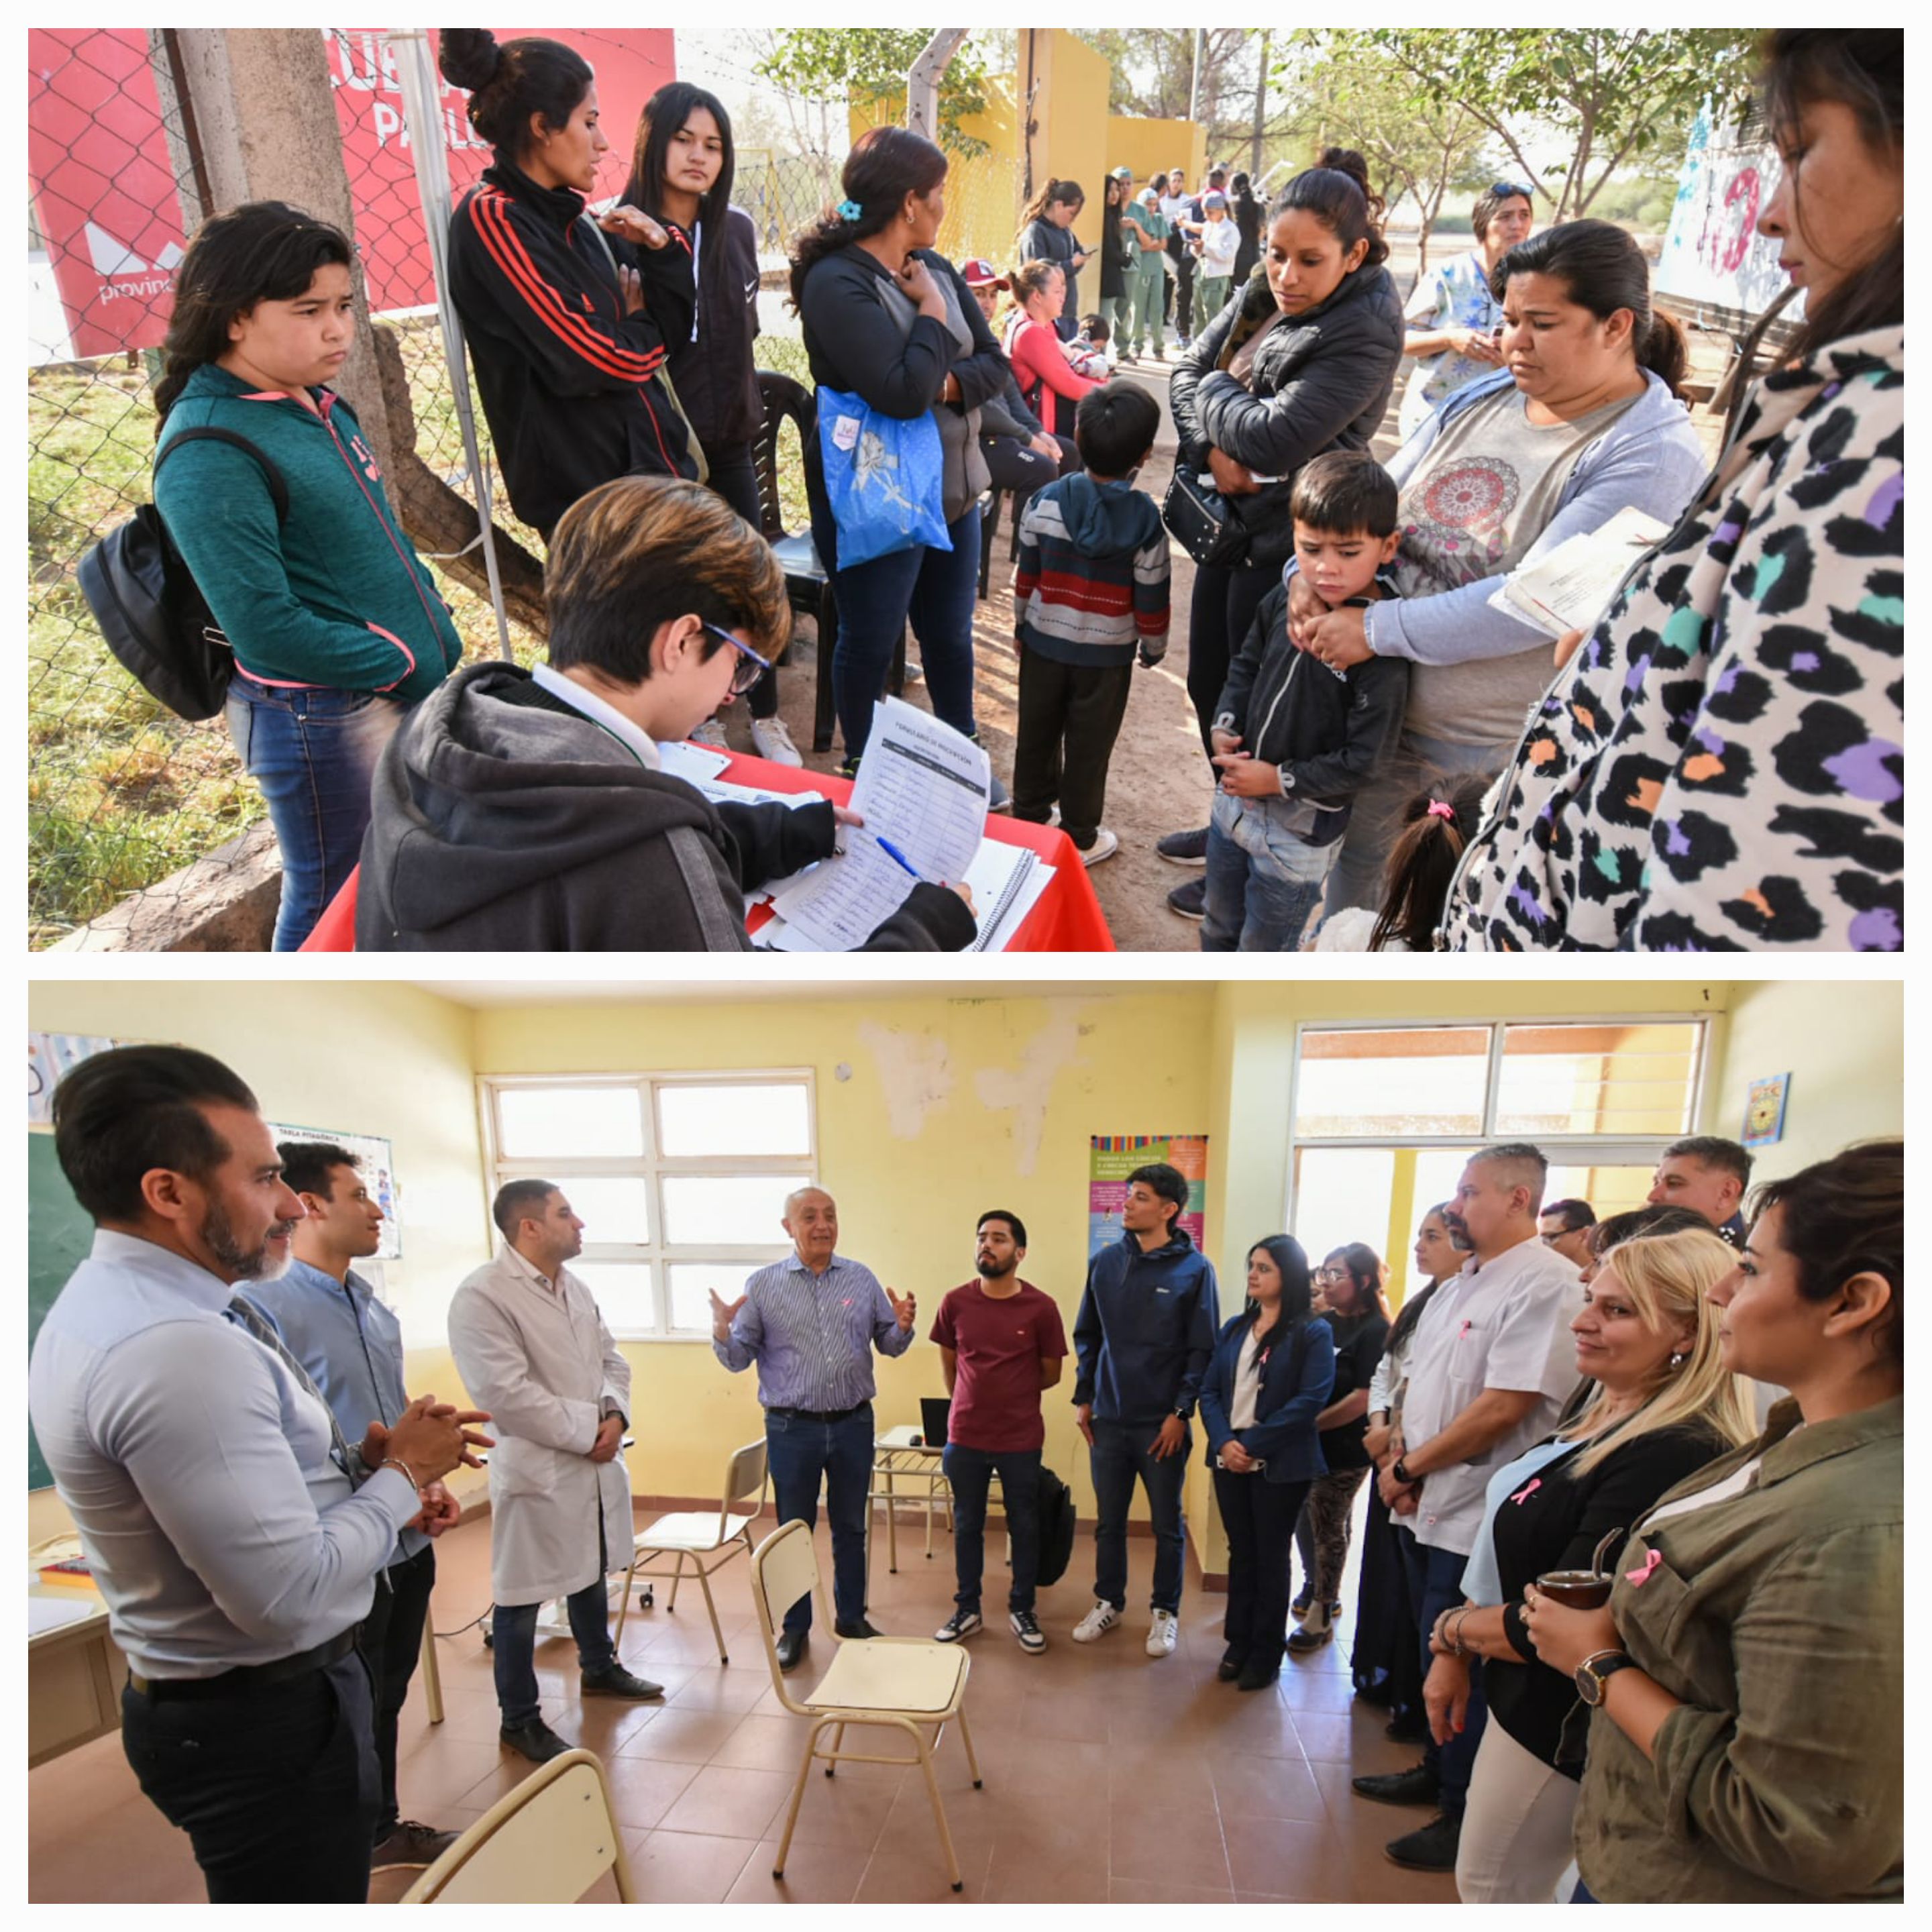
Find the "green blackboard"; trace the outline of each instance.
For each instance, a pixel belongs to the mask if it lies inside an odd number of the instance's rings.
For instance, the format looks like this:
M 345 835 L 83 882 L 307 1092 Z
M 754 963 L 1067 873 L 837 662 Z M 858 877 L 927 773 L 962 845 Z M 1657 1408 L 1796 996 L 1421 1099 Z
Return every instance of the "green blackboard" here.
M 46 1132 L 28 1133 L 29 1230 L 28 1286 L 29 1349 L 46 1313 L 71 1274 L 91 1250 L 94 1231 L 91 1220 L 77 1203 L 58 1164 L 54 1137 Z M 52 1479 L 28 1426 L 28 1486 L 31 1490 L 52 1487 Z

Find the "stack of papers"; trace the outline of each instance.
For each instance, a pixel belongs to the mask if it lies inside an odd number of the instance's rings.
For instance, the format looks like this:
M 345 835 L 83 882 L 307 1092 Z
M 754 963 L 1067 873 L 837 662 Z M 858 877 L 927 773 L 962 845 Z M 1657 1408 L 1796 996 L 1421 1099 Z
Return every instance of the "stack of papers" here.
M 1554 640 L 1572 631 L 1592 629 L 1617 595 L 1631 570 L 1669 532 L 1669 526 L 1634 508 L 1626 508 L 1595 531 L 1575 535 L 1560 543 L 1534 562 L 1508 574 L 1488 601 L 1492 608 L 1534 626 Z

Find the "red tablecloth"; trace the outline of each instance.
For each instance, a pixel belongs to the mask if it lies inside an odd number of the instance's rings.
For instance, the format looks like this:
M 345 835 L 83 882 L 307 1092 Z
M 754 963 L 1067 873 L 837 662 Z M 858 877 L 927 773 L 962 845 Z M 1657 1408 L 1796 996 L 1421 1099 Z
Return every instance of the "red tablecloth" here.
M 1001 842 L 1028 847 L 1055 868 L 1054 877 L 1006 950 L 1012 952 L 1100 952 L 1115 950 L 1093 886 L 1076 850 L 1060 830 L 994 814 L 987 821 L 988 836 Z M 849 799 L 851 783 L 836 776 L 782 765 L 745 754 L 734 754 L 724 776 L 734 782 L 772 791 L 816 791 L 840 804 Z M 307 952 L 353 951 L 358 868 L 333 901 L 300 950 Z

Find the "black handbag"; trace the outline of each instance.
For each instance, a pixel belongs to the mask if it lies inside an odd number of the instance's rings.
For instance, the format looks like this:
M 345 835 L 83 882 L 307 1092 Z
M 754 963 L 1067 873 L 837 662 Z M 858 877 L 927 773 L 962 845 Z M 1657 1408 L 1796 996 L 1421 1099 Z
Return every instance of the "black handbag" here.
M 234 668 L 233 652 L 152 502 L 106 535 L 82 556 L 76 574 L 110 651 L 152 696 L 185 720 L 205 720 L 223 710 Z M 220 440 L 244 451 L 262 467 L 280 526 L 286 520 L 290 505 L 286 484 L 279 469 L 264 452 L 239 434 L 211 426 L 183 429 L 162 447 L 154 463 L 157 473 L 173 451 L 194 440 Z
M 1233 568 L 1246 561 L 1250 538 L 1248 528 L 1219 490 L 1182 466 L 1177 466 L 1164 498 L 1162 511 L 1165 526 L 1197 565 Z

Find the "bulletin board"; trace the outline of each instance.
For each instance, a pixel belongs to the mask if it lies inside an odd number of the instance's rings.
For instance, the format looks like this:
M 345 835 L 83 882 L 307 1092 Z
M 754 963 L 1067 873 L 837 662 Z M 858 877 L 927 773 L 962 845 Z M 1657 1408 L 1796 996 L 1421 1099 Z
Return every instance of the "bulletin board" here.
M 1198 1250 L 1205 1252 L 1204 1202 L 1208 1142 L 1206 1136 L 1092 1136 L 1090 1142 L 1089 1219 L 1089 1259 L 1120 1238 L 1120 1211 L 1126 1197 L 1129 1174 L 1143 1166 L 1164 1162 L 1176 1168 L 1189 1184 L 1188 1201 L 1175 1224 L 1186 1232 Z

